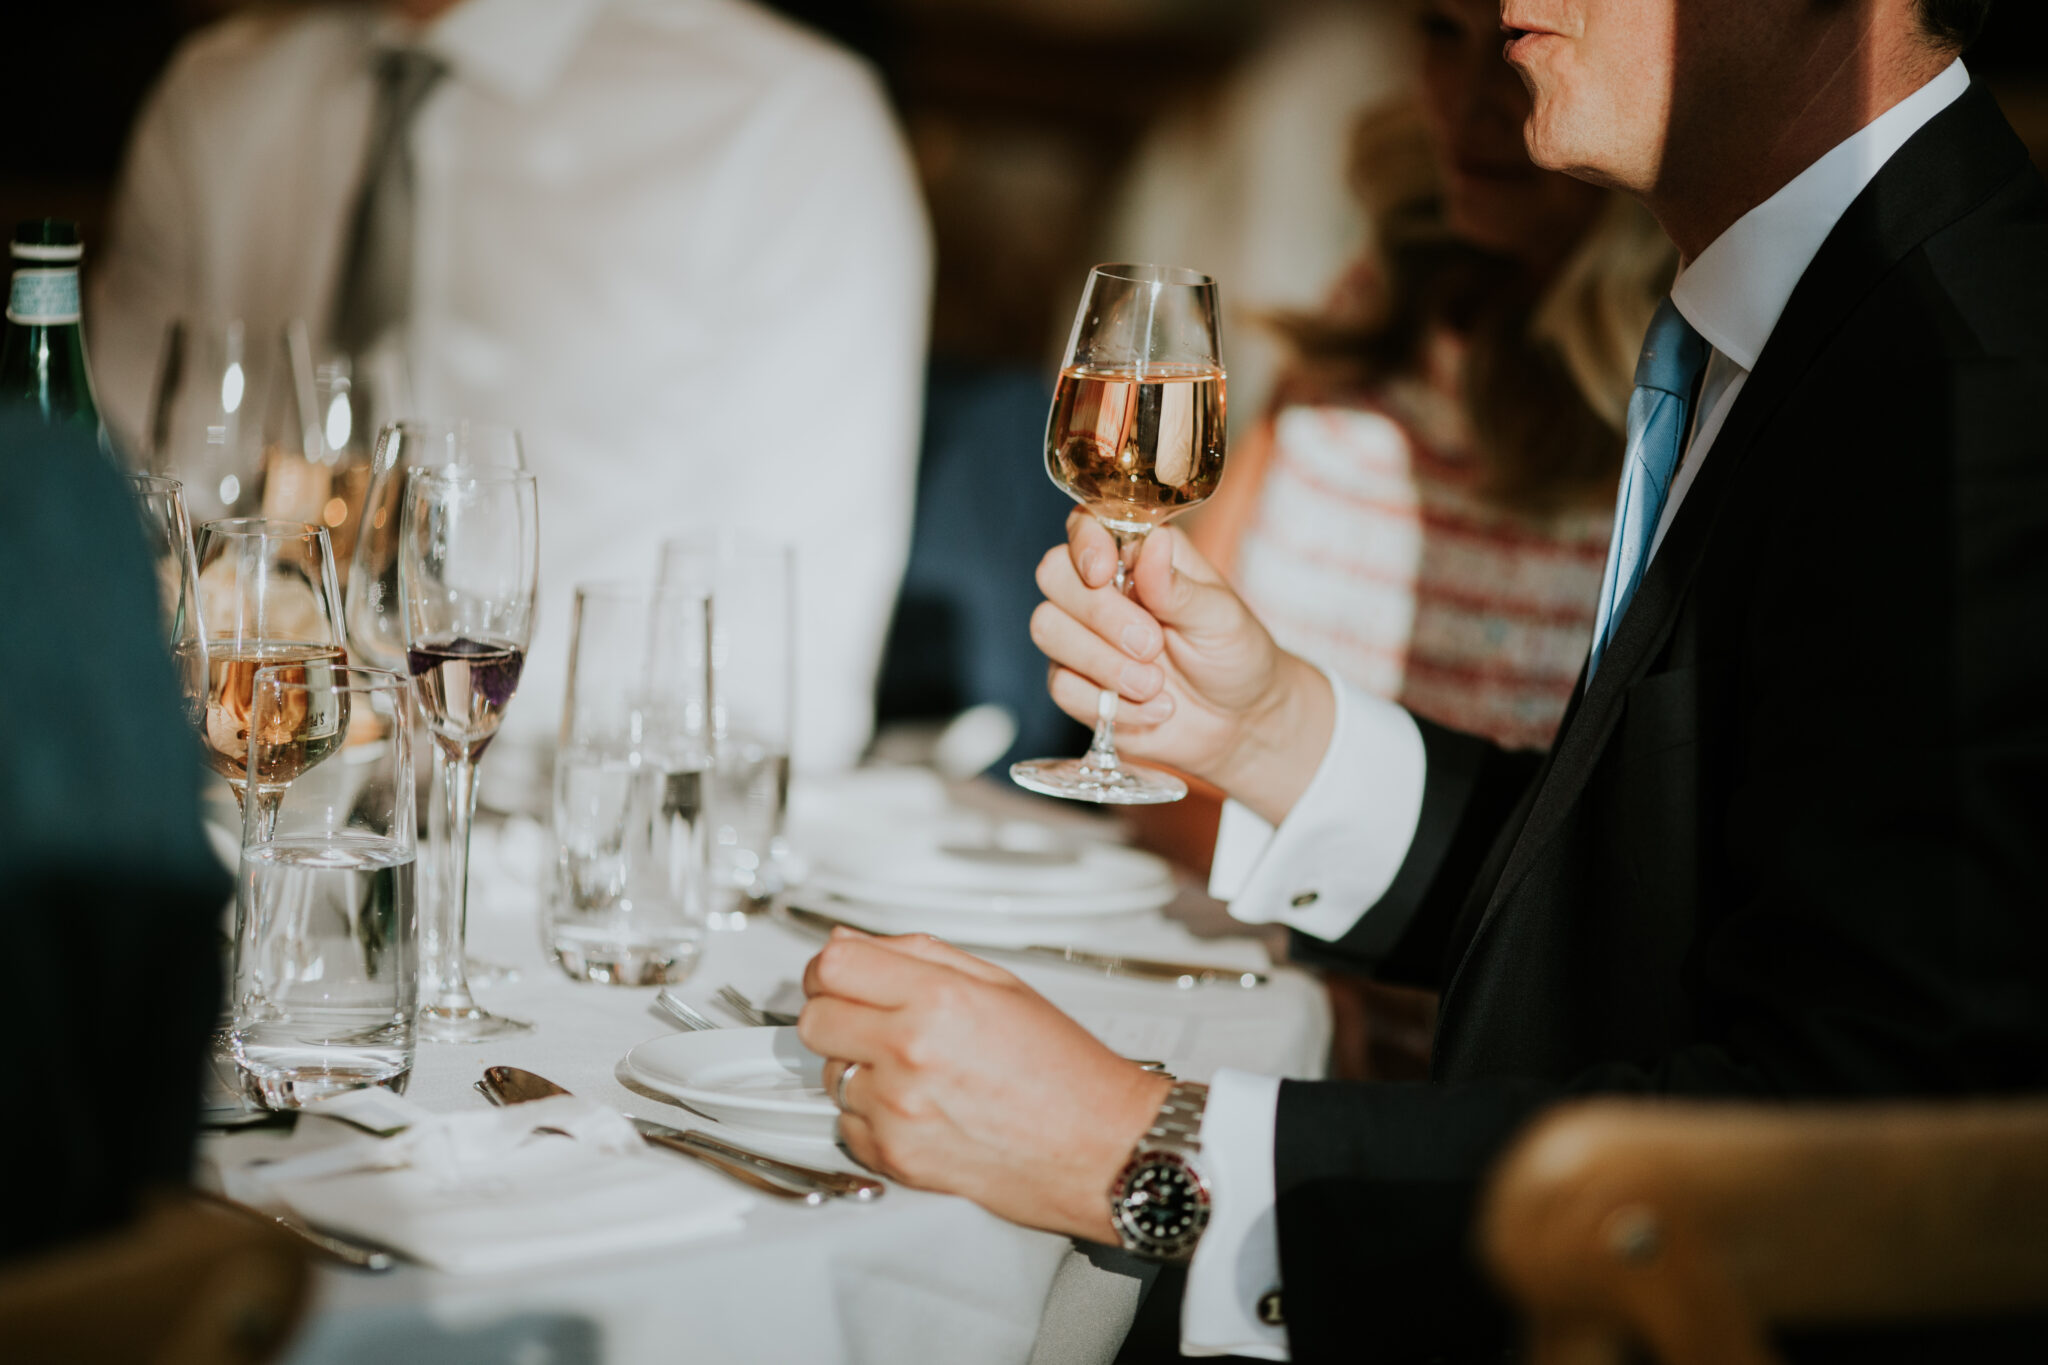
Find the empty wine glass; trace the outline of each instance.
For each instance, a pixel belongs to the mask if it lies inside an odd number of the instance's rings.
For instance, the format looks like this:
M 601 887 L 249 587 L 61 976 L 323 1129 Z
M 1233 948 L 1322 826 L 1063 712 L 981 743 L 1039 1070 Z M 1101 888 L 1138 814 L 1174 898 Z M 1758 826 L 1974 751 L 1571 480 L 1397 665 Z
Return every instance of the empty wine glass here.
M 187 506 L 206 520 L 255 509 L 262 462 L 262 398 L 270 389 L 271 370 L 282 357 L 281 347 L 251 341 L 246 324 L 239 320 L 175 319 L 166 326 L 145 440 L 150 470 L 175 477 L 186 485 Z
M 496 733 L 518 683 L 530 637 L 537 589 L 538 520 L 536 479 L 528 472 L 473 466 L 416 467 L 407 477 L 400 524 L 399 585 L 408 672 L 436 749 L 447 808 L 446 896 L 429 921 L 424 947 L 429 992 L 421 1013 L 422 1036 L 441 1041 L 479 1041 L 532 1026 L 486 1012 L 474 1002 L 464 968 L 470 832 L 476 799 L 476 763 Z
M 520 436 L 513 427 L 465 419 L 452 421 L 409 419 L 388 424 L 379 431 L 371 458 L 368 487 L 348 569 L 346 606 L 349 641 L 356 657 L 377 667 L 404 673 L 406 650 L 402 610 L 398 590 L 400 523 L 407 475 L 416 467 L 473 466 L 519 470 L 525 467 Z
M 203 691 L 205 675 L 204 631 L 199 618 L 195 550 L 181 482 L 164 476 L 143 474 L 128 476 L 140 510 L 146 543 L 156 572 L 167 641 L 181 674 L 181 689 L 189 704 L 198 702 Z M 191 719 L 197 723 L 196 709 Z
M 414 468 L 470 465 L 518 470 L 525 468 L 521 438 L 513 426 L 465 418 L 452 420 L 410 418 L 385 424 L 378 432 L 367 469 L 367 485 L 348 567 L 345 608 L 351 649 L 357 660 L 404 674 L 407 670 L 403 615 L 398 590 L 400 527 L 406 478 Z M 427 846 L 420 856 L 419 880 L 422 922 L 434 924 L 446 892 L 443 859 L 449 844 L 445 823 L 448 801 L 438 790 L 426 804 Z M 466 979 L 473 986 L 518 979 L 514 968 L 471 958 L 465 964 Z M 437 746 L 424 746 L 435 756 L 434 776 L 437 783 L 446 776 Z
M 1046 463 L 1051 480 L 1110 530 L 1119 551 L 1114 583 L 1124 593 L 1144 539 L 1155 527 L 1209 498 L 1220 480 L 1225 452 L 1225 372 L 1221 362 L 1216 287 L 1211 277 L 1178 267 L 1137 264 L 1104 264 L 1090 271 L 1060 371 L 1046 434 Z M 1120 762 L 1113 742 L 1117 693 L 1107 688 L 1100 695 L 1093 742 L 1082 759 L 1036 759 L 1012 765 L 1011 777 L 1020 785 L 1043 794 L 1107 804 L 1154 804 L 1180 800 L 1188 792 L 1185 783 L 1167 772 Z
M 228 782 L 240 802 L 246 801 L 253 684 L 259 669 L 275 666 L 287 680 L 302 684 L 346 663 L 339 595 L 326 529 L 304 523 L 238 518 L 202 523 L 194 537 L 200 621 L 206 626 L 204 636 L 184 648 L 183 671 L 196 691 L 192 696 L 209 765 Z M 259 829 L 275 815 L 275 791 L 257 788 Z

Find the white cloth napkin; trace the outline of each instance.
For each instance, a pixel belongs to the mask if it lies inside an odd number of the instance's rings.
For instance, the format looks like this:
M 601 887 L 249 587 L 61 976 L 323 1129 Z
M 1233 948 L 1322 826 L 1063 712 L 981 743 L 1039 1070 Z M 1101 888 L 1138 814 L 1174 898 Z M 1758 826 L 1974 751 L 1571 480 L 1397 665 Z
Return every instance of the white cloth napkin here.
M 565 1096 L 483 1112 L 436 1114 L 384 1091 L 359 1091 L 309 1108 L 283 1158 L 263 1166 L 258 1174 L 261 1190 L 317 1226 L 374 1240 L 448 1272 L 491 1273 L 650 1248 L 736 1230 L 754 1199 L 707 1169 L 649 1148 L 622 1115 L 586 1100 Z

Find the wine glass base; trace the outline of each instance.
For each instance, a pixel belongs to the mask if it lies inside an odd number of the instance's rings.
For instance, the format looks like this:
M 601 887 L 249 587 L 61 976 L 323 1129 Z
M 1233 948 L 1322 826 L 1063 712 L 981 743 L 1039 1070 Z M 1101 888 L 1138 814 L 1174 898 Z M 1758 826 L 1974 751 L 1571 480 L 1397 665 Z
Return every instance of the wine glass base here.
M 421 1040 L 434 1042 L 475 1043 L 532 1031 L 532 1023 L 494 1014 L 474 1006 L 466 1009 L 423 1007 L 418 1014 L 417 1033 Z
M 1185 798 L 1189 791 L 1185 783 L 1167 772 L 1125 763 L 1114 769 L 1099 768 L 1083 758 L 1025 760 L 1011 765 L 1010 776 L 1017 785 L 1047 796 L 1112 805 L 1150 805 L 1171 803 Z

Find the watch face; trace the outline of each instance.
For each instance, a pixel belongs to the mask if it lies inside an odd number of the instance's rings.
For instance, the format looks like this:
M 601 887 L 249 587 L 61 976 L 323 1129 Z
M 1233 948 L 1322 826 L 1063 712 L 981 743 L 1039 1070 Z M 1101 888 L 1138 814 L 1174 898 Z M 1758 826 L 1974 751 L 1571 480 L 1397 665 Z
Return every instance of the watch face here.
M 1152 1151 L 1135 1158 L 1120 1183 L 1115 1212 L 1118 1224 L 1134 1248 L 1150 1255 L 1174 1257 L 1191 1249 L 1206 1224 L 1209 1213 L 1209 1198 L 1205 1183 L 1182 1156 L 1175 1153 Z

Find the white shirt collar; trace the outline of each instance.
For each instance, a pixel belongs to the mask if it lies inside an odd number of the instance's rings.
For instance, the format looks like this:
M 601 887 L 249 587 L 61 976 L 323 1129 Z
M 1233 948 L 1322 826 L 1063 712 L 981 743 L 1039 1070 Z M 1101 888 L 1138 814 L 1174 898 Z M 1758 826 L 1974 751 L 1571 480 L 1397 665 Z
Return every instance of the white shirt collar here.
M 1734 223 L 1679 274 L 1671 292 L 1674 306 L 1715 349 L 1746 370 L 1752 370 L 1799 280 L 1843 214 L 1888 161 L 1919 130 L 1969 89 L 1970 76 L 1959 58 L 1937 76 L 1821 157 L 1773 195 Z
M 379 26 L 375 39 L 383 46 L 405 46 L 409 42 L 445 60 L 457 75 L 514 103 L 528 103 L 545 93 L 557 80 L 606 0 L 465 0 L 421 30 L 411 29 L 393 16 Z

